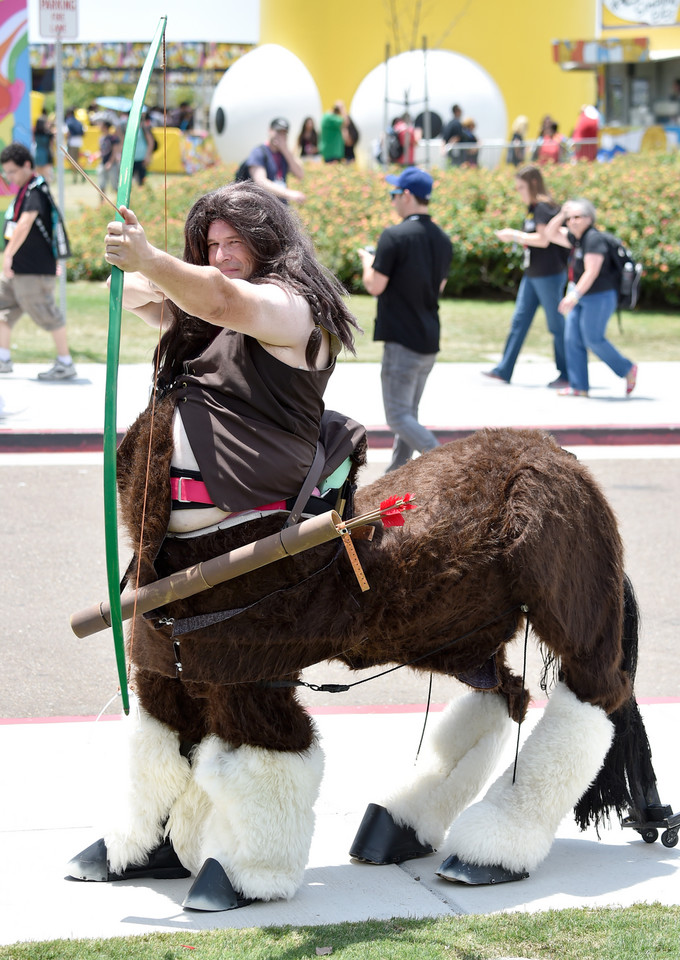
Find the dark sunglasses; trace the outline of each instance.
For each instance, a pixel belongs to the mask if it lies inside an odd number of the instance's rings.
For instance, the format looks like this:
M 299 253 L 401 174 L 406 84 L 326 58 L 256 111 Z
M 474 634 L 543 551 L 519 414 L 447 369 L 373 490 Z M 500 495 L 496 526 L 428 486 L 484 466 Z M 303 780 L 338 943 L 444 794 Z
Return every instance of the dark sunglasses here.
M 392 191 L 390 191 L 390 196 L 393 200 L 396 196 L 400 195 L 403 195 L 404 191 L 404 190 L 400 189 L 396 189 Z

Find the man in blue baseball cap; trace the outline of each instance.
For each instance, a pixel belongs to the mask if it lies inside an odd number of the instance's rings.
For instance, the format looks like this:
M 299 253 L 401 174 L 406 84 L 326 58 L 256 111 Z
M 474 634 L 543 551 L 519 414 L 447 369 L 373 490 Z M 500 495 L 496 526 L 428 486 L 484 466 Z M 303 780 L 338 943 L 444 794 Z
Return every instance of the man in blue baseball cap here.
M 427 171 L 411 165 L 398 174 L 385 177 L 393 188 L 390 193 L 395 211 L 403 220 L 397 225 L 386 228 L 380 236 L 375 254 L 365 249 L 358 250 L 363 269 L 363 283 L 368 293 L 378 298 L 374 340 L 384 341 L 381 380 L 386 419 L 395 436 L 392 459 L 387 471 L 396 469 L 411 459 L 415 451 L 424 452 L 438 445 L 435 435 L 418 421 L 418 409 L 425 385 L 439 349 L 439 325 L 438 302 L 445 285 L 452 257 L 452 245 L 447 235 L 431 219 L 427 208 L 434 181 Z

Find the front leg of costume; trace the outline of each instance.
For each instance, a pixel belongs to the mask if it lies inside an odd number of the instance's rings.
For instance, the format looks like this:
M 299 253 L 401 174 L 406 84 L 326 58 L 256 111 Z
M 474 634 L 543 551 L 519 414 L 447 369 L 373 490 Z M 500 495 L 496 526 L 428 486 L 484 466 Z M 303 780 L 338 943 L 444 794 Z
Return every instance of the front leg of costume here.
M 455 818 L 477 795 L 492 774 L 513 727 L 505 696 L 491 693 L 468 693 L 452 702 L 444 712 L 429 745 L 429 755 L 416 779 L 387 798 L 383 807 L 370 805 L 350 852 L 353 857 L 371 862 L 398 862 L 427 854 L 440 846 L 447 830 Z
M 195 782 L 210 800 L 211 805 L 202 826 L 201 857 L 205 867 L 215 861 L 223 868 L 238 898 L 266 900 L 291 898 L 301 884 L 308 857 L 314 825 L 313 807 L 317 797 L 323 771 L 323 754 L 317 742 L 304 752 L 275 751 L 259 747 L 241 746 L 235 749 L 215 735 L 205 738 L 193 757 Z M 212 905 L 206 905 L 200 873 L 184 903 L 185 907 L 196 909 L 229 909 L 218 900 Z
M 121 873 L 128 865 L 144 863 L 149 853 L 157 847 L 163 839 L 166 821 L 173 803 L 184 790 L 190 775 L 189 761 L 180 754 L 179 736 L 176 731 L 152 717 L 135 701 L 129 717 L 124 721 L 128 726 L 128 785 L 126 795 L 121 803 L 119 824 L 104 835 L 111 873 Z
M 502 879 L 518 879 L 534 868 L 547 856 L 560 822 L 575 804 L 596 776 L 608 752 L 613 734 L 613 724 L 602 709 L 580 700 L 563 683 L 559 683 L 550 697 L 544 715 L 520 751 L 515 782 L 512 765 L 493 783 L 482 800 L 465 810 L 453 824 L 444 845 L 447 856 L 438 873 L 445 879 L 474 883 L 497 882 Z M 489 874 L 494 879 L 484 879 L 486 869 L 498 866 L 509 873 L 505 876 Z
M 190 777 L 189 761 L 181 755 L 178 733 L 154 718 L 134 699 L 130 715 L 124 722 L 127 727 L 127 764 L 119 779 L 127 784 L 125 792 L 116 803 L 115 823 L 105 836 L 75 856 L 69 863 L 69 875 L 76 879 L 102 881 L 138 878 L 143 876 L 175 878 L 188 876 L 189 872 L 179 861 L 169 839 L 164 839 L 166 822 L 173 803 L 184 792 Z

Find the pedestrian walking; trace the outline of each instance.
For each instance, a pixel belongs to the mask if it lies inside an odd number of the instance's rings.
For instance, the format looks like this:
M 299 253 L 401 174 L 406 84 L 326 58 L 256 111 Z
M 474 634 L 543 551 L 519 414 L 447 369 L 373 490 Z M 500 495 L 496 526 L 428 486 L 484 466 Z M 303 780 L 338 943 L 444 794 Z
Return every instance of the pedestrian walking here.
M 358 250 L 363 269 L 363 283 L 368 293 L 378 298 L 374 339 L 385 342 L 380 376 L 387 422 L 395 437 L 389 472 L 409 461 L 415 451 L 423 452 L 439 445 L 435 435 L 418 421 L 419 403 L 439 349 L 440 328 L 438 307 L 439 297 L 445 286 L 452 257 L 452 241 L 432 220 L 427 207 L 434 183 L 429 173 L 417 167 L 408 167 L 398 176 L 390 175 L 385 178 L 392 185 L 391 196 L 394 208 L 403 221 L 384 230 L 379 239 L 375 255 L 366 249 Z
M 52 214 L 57 212 L 44 179 L 36 174 L 31 153 L 22 143 L 12 143 L 0 152 L 0 161 L 5 179 L 18 189 L 17 195 L 5 213 L 4 228 L 5 247 L 0 282 L 0 373 L 12 373 L 10 346 L 12 329 L 23 313 L 27 313 L 39 327 L 50 332 L 54 340 L 57 356 L 52 368 L 37 375 L 40 380 L 56 381 L 73 379 L 76 375 L 76 369 L 68 348 L 65 320 L 55 302 L 57 263 L 54 229 L 64 226 L 58 216 L 55 224 Z
M 562 245 L 549 240 L 546 231 L 547 225 L 559 211 L 559 206 L 554 203 L 545 185 L 541 171 L 537 166 L 529 164 L 518 168 L 515 180 L 516 189 L 527 210 L 522 230 L 503 228 L 495 233 L 502 242 L 524 245 L 523 273 L 518 292 L 510 329 L 500 362 L 490 371 L 484 371 L 485 376 L 509 383 L 519 354 L 539 305 L 543 307 L 549 331 L 553 337 L 554 354 L 558 377 L 547 385 L 556 389 L 569 386 L 564 348 L 564 319 L 558 308 L 565 289 L 567 277 L 567 253 Z

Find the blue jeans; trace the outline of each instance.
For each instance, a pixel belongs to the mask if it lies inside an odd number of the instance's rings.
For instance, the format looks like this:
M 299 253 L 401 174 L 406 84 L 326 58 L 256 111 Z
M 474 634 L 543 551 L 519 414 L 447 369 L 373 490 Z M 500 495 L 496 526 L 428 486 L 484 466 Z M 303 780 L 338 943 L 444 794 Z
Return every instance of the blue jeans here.
M 439 444 L 433 433 L 418 422 L 418 409 L 427 379 L 436 361 L 436 354 L 421 354 L 394 342 L 385 342 L 381 372 L 382 393 L 387 423 L 395 435 L 392 460 L 386 472 L 394 470 L 406 463 L 416 450 L 422 452 L 433 448 Z
M 506 381 L 510 381 L 520 351 L 539 305 L 543 307 L 546 317 L 548 328 L 554 339 L 554 353 L 556 365 L 560 379 L 567 380 L 567 366 L 564 345 L 564 319 L 557 309 L 559 303 L 563 296 L 567 277 L 566 271 L 557 274 L 540 277 L 529 277 L 525 274 L 521 280 L 517 296 L 509 334 L 504 347 L 503 357 L 493 372 Z
M 565 336 L 565 344 L 570 385 L 574 389 L 587 391 L 589 387 L 587 353 L 589 349 L 606 364 L 620 377 L 625 377 L 633 366 L 632 362 L 621 354 L 605 337 L 606 326 L 616 307 L 617 295 L 615 290 L 608 290 L 597 293 L 586 294 L 566 317 Z

